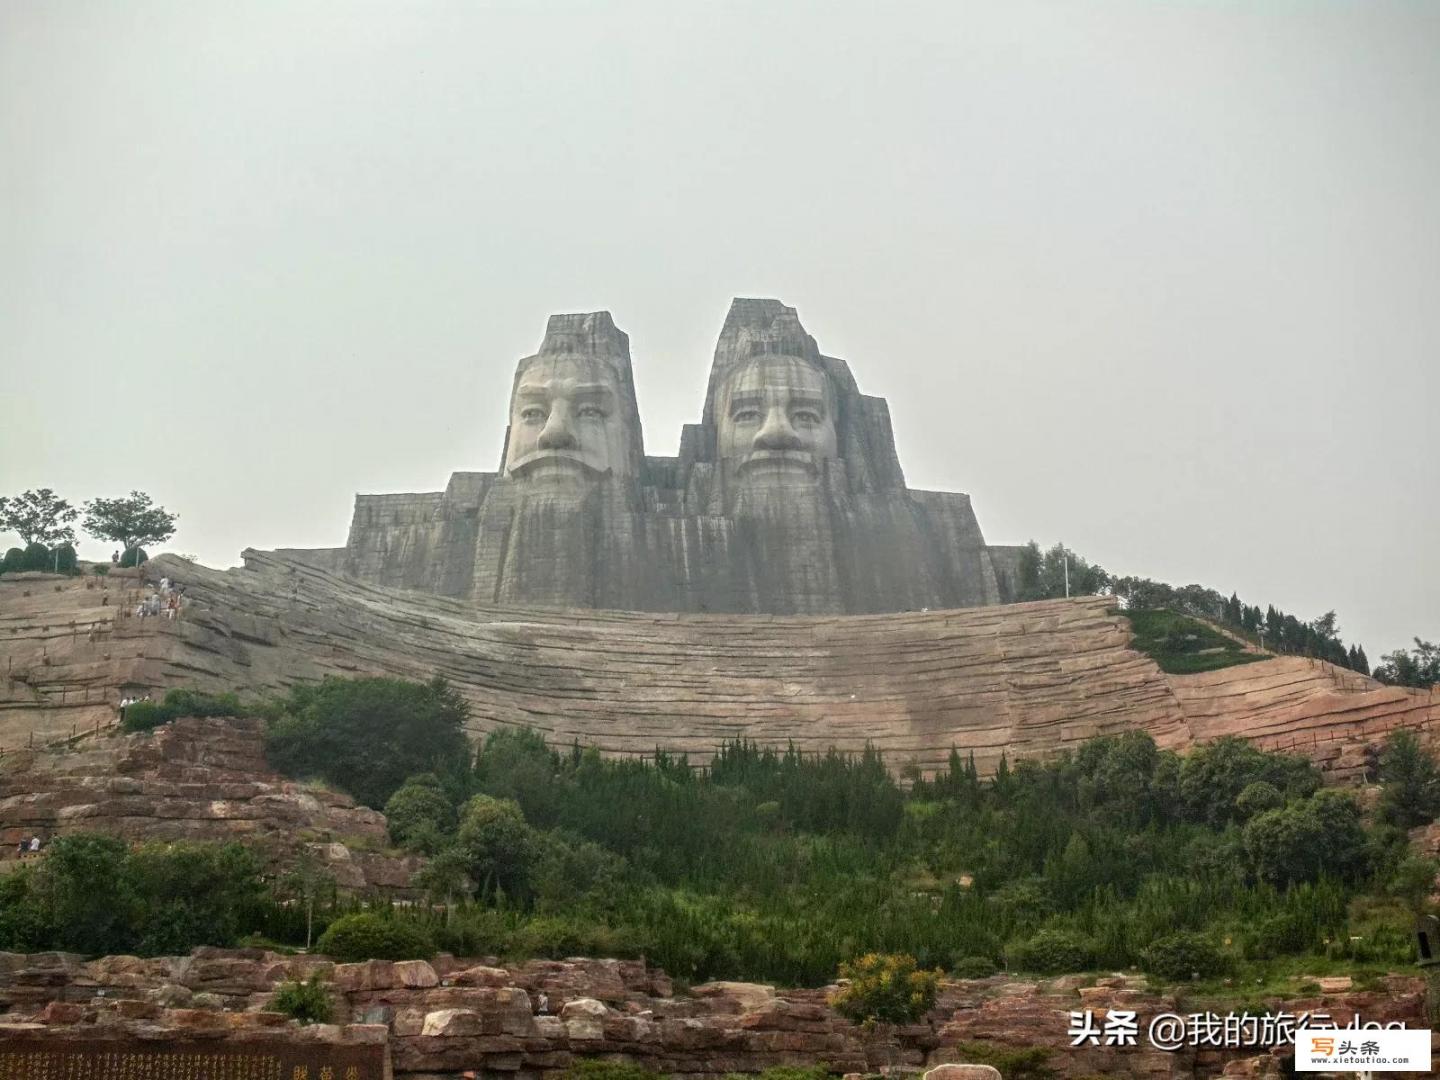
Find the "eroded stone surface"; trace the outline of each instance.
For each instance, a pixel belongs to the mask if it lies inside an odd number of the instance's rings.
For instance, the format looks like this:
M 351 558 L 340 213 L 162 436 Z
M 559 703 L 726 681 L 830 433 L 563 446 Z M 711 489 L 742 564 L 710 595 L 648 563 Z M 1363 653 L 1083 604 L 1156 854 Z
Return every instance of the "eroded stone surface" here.
M 256 720 L 183 718 L 149 733 L 126 735 L 109 729 L 78 738 L 72 745 L 14 752 L 0 757 L 0 848 L 8 855 L 22 837 L 38 835 L 48 838 L 79 831 L 104 831 L 136 842 L 191 840 L 216 842 L 241 841 L 272 863 L 287 862 L 304 849 L 321 858 L 343 888 L 373 887 L 396 893 L 409 892 L 409 877 L 420 864 L 414 857 L 384 853 L 389 844 L 385 817 L 340 793 L 291 782 L 273 772 L 265 760 L 260 723 Z M 143 981 L 152 973 L 154 962 L 108 957 L 106 963 L 120 965 L 119 976 Z M 222 964 L 197 961 L 207 980 L 222 981 L 227 977 Z
M 943 767 L 952 746 L 987 773 L 1001 757 L 1045 756 L 1101 734 L 1141 728 L 1176 750 L 1229 733 L 1274 749 L 1302 750 L 1338 777 L 1355 776 L 1390 731 L 1409 727 L 1432 739 L 1440 717 L 1440 692 L 1389 687 L 1308 657 L 1280 657 L 1200 675 L 1168 676 L 1130 646 L 1129 623 L 1097 597 L 949 611 L 820 617 L 681 615 L 494 607 L 365 584 L 307 563 L 251 552 L 245 569 L 218 572 L 163 555 L 146 566 L 185 584 L 188 604 L 179 620 L 135 619 L 106 598 L 125 595 L 73 579 L 41 592 L 0 578 L 0 695 L 0 749 L 113 723 L 122 693 L 178 686 L 264 696 L 325 675 L 383 674 L 423 680 L 442 673 L 470 703 L 474 734 L 503 725 L 529 725 L 563 746 L 577 740 L 608 753 L 648 755 L 658 746 L 704 762 L 724 740 L 739 737 L 808 751 L 880 749 L 893 769 L 912 761 L 926 771 Z

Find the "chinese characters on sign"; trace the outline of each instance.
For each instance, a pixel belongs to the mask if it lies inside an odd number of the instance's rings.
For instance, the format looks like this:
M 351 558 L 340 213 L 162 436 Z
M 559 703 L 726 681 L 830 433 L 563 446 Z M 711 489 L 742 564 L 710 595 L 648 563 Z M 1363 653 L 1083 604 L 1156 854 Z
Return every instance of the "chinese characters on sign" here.
M 271 1041 L 206 1043 L 138 1040 L 76 1040 L 45 1037 L 21 1037 L 7 1040 L 0 1048 L 0 1080 L 382 1080 L 385 1073 L 385 1048 L 383 1044 L 357 1045 Z

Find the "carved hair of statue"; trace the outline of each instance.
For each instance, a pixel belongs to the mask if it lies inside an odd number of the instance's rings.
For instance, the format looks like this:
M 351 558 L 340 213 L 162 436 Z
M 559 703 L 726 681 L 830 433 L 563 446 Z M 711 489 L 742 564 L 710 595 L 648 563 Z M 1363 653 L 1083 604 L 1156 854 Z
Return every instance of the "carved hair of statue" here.
M 502 473 L 516 482 L 560 488 L 582 488 L 607 476 L 632 479 L 641 475 L 643 447 L 634 390 L 627 336 L 615 326 L 608 312 L 551 316 L 539 353 L 520 360 L 513 385 Z

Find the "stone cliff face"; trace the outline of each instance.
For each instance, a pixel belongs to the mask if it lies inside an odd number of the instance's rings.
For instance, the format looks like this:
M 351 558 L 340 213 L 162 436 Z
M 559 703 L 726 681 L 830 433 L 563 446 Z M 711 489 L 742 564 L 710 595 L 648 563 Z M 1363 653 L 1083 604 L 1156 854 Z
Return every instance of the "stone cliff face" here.
M 304 848 L 321 859 L 342 887 L 409 894 L 409 877 L 420 863 L 412 857 L 384 853 L 389 844 L 385 817 L 336 792 L 291 782 L 271 772 L 265 760 L 258 720 L 184 718 L 145 734 L 124 735 L 113 729 L 81 735 L 57 747 L 18 750 L 0 757 L 0 857 L 8 858 L 20 839 L 38 835 L 46 839 L 79 831 L 106 832 L 135 842 L 189 840 L 243 843 L 275 865 L 289 862 Z
M 383 674 L 422 679 L 441 673 L 467 698 L 476 734 L 501 725 L 527 725 L 562 745 L 578 740 L 609 753 L 647 755 L 659 747 L 705 761 L 722 740 L 740 737 L 810 750 L 880 748 L 893 768 L 913 761 L 926 771 L 943 766 L 951 748 L 974 753 L 981 771 L 992 770 L 1002 756 L 1049 755 L 1099 734 L 1142 728 L 1164 746 L 1180 749 L 1227 733 L 1274 748 L 1302 750 L 1344 777 L 1363 766 L 1365 751 L 1397 727 L 1415 728 L 1430 738 L 1440 719 L 1440 692 L 1398 690 L 1305 658 L 1281 657 L 1201 675 L 1169 676 L 1131 647 L 1128 622 L 1095 597 L 976 609 L 841 617 L 712 616 L 490 607 L 360 583 L 306 562 L 248 552 L 246 568 L 221 573 L 165 556 L 148 564 L 151 577 L 167 574 L 186 585 L 187 606 L 178 620 L 132 618 L 123 595 L 79 582 L 0 583 L 0 668 L 10 672 L 0 704 L 0 746 L 14 747 L 111 722 L 122 691 L 182 686 L 262 695 L 327 675 Z

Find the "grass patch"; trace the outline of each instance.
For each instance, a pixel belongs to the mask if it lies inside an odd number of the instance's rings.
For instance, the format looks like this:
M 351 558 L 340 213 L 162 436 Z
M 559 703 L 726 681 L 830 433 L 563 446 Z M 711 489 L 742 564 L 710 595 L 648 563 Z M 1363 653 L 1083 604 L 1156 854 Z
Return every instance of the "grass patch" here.
M 1220 669 L 1270 658 L 1270 654 L 1247 652 L 1242 644 L 1228 636 L 1220 633 L 1205 623 L 1185 615 L 1162 609 L 1126 610 L 1119 612 L 1131 623 L 1134 648 L 1155 660 L 1161 670 L 1169 674 L 1190 674 Z

